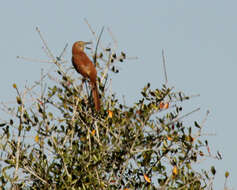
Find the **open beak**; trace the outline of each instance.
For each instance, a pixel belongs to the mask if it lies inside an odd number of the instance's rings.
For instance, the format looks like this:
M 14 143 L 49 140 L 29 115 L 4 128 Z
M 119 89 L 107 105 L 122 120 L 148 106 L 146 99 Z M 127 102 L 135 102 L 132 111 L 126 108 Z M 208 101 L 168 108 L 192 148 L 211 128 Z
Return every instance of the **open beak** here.
M 92 42 L 84 42 L 85 48 L 88 49 L 92 49 L 90 47 L 86 47 L 86 45 L 92 44 Z

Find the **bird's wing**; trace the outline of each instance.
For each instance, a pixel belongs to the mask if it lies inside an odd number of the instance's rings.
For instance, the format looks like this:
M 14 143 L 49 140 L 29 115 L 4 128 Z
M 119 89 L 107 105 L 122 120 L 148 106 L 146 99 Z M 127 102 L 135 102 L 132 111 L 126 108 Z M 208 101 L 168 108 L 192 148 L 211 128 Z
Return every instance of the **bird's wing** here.
M 89 78 L 90 74 L 91 73 L 89 73 L 91 69 L 90 68 L 92 64 L 93 66 L 93 64 L 89 58 L 84 52 L 81 52 L 77 54 L 72 56 L 72 63 L 74 67 L 77 71 L 78 72 L 84 76 L 84 77 Z

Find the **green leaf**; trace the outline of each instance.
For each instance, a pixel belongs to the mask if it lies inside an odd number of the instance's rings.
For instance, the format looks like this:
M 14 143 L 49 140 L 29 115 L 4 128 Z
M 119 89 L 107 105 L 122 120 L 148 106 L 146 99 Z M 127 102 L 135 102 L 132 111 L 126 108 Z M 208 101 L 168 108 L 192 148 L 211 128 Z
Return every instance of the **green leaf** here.
M 225 173 L 225 178 L 228 178 L 229 176 L 229 172 L 227 170 Z
M 2 127 L 6 125 L 6 123 L 0 123 L 0 127 Z
M 212 165 L 211 170 L 212 174 L 215 175 L 216 173 L 215 167 L 213 166 Z

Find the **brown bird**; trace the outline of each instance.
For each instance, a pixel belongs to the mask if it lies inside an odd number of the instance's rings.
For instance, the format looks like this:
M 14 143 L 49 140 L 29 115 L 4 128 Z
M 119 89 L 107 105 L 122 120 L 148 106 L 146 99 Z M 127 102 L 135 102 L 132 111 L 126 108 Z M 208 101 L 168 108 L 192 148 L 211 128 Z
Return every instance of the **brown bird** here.
M 78 72 L 84 77 L 90 80 L 90 84 L 92 92 L 92 95 L 95 107 L 95 110 L 98 111 L 100 110 L 100 103 L 99 94 L 96 81 L 97 77 L 97 72 L 95 66 L 89 58 L 84 51 L 85 46 L 88 44 L 90 44 L 90 42 L 89 42 L 78 41 L 74 43 L 72 47 L 72 63 L 77 72 Z

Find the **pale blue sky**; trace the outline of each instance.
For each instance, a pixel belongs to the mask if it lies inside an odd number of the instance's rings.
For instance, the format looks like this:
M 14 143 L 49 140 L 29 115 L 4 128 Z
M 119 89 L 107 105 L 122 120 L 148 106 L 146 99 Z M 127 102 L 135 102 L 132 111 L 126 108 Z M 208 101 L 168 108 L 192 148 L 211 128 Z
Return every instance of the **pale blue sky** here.
M 212 152 L 219 150 L 223 153 L 223 160 L 219 161 L 213 160 L 205 161 L 204 166 L 214 164 L 217 169 L 217 176 L 215 182 L 216 189 L 223 189 L 225 170 L 230 170 L 230 187 L 237 188 L 237 169 L 236 160 L 237 156 L 236 143 L 237 126 L 235 121 L 237 104 L 236 99 L 237 89 L 236 84 L 237 78 L 236 74 L 237 66 L 237 25 L 236 21 L 237 15 L 237 1 L 231 0 L 194 0 L 157 0 L 143 1 L 127 0 L 113 1 L 109 0 L 93 1 L 62 1 L 55 0 L 47 1 L 43 0 L 39 1 L 22 0 L 20 1 L 2 1 L 0 9 L 1 30 L 0 41 L 1 62 L 0 79 L 1 90 L 0 101 L 14 100 L 15 94 L 12 84 L 16 83 L 23 86 L 26 81 L 34 81 L 40 78 L 40 69 L 48 64 L 32 63 L 16 59 L 17 55 L 39 58 L 46 58 L 41 49 L 41 42 L 35 30 L 36 25 L 41 30 L 55 54 L 59 54 L 66 43 L 72 44 L 75 40 L 92 40 L 93 37 L 83 19 L 86 17 L 97 33 L 101 30 L 102 26 L 109 27 L 113 32 L 118 42 L 119 50 L 124 50 L 131 56 L 138 56 L 139 60 L 132 60 L 123 65 L 120 74 L 113 80 L 113 87 L 118 96 L 125 95 L 129 104 L 138 99 L 139 90 L 150 80 L 153 88 L 160 87 L 164 80 L 162 69 L 162 61 L 161 52 L 163 47 L 167 57 L 168 84 L 189 94 L 200 94 L 201 96 L 190 101 L 185 113 L 201 106 L 201 111 L 193 115 L 192 119 L 202 119 L 207 109 L 211 112 L 205 126 L 205 132 L 217 135 L 208 137 Z M 70 61 L 70 47 L 66 56 Z M 108 33 L 104 33 L 103 38 L 108 38 Z

